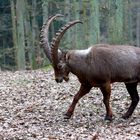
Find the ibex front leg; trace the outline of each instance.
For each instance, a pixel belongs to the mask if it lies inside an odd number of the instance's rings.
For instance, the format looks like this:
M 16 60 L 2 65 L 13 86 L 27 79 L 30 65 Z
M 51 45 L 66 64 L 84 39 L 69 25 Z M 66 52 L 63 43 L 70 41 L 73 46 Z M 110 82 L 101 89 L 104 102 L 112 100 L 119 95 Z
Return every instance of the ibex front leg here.
M 68 110 L 66 114 L 65 115 L 65 119 L 68 119 L 72 117 L 70 116 L 72 116 L 76 105 L 80 98 L 81 98 L 89 92 L 92 87 L 93 86 L 91 86 L 87 84 L 81 84 L 80 90 L 78 92 L 74 97 L 73 101 Z
M 100 86 L 101 91 L 103 94 L 103 101 L 105 105 L 106 109 L 106 113 L 105 120 L 110 120 L 111 122 L 112 118 L 112 109 L 111 109 L 109 101 L 110 101 L 111 90 L 111 86 L 110 83 L 108 83 L 104 84 L 101 88 Z

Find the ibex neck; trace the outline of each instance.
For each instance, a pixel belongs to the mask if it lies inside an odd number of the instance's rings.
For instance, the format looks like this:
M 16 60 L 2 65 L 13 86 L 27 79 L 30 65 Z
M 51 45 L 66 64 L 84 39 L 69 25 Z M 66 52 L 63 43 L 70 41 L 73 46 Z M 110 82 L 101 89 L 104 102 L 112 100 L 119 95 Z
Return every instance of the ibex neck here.
M 89 49 L 81 50 L 72 50 L 67 53 L 66 57 L 68 66 L 69 66 L 71 72 L 79 77 L 80 74 L 80 78 L 82 74 L 84 77 L 84 73 L 85 74 L 88 67 L 87 57 L 90 56 L 91 50 L 91 48 L 87 48 Z

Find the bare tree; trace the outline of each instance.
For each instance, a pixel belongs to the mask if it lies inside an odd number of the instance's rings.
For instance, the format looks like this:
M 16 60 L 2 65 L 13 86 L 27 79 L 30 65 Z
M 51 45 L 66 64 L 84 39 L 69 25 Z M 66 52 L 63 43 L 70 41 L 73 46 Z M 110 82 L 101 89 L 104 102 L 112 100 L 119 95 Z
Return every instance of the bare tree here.
M 25 1 L 23 0 L 17 0 L 16 3 L 16 10 L 17 26 L 17 45 L 16 52 L 17 62 L 18 70 L 22 70 L 26 69 L 25 54 L 25 36 L 24 36 L 25 34 L 24 25 L 25 9 L 24 10 L 25 6 Z

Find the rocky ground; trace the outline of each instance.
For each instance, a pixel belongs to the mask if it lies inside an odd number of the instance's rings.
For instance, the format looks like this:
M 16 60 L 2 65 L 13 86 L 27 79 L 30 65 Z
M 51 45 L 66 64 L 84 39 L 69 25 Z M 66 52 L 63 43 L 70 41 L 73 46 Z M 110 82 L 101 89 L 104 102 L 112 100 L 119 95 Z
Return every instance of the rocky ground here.
M 112 85 L 112 91 L 111 102 L 113 110 L 114 115 L 114 119 L 112 122 L 104 121 L 105 109 L 104 105 L 102 101 L 102 94 L 98 88 L 93 88 L 90 93 L 80 100 L 76 107 L 74 115 L 71 119 L 67 121 L 63 118 L 63 114 L 65 113 L 80 85 L 75 76 L 71 75 L 68 83 L 65 82 L 60 84 L 55 83 L 52 70 L 38 70 L 34 71 L 0 72 L 0 140 L 96 140 L 94 139 L 101 140 L 140 140 L 140 101 L 132 117 L 127 120 L 123 120 L 121 117 L 123 113 L 125 113 L 130 104 L 130 98 L 127 92 L 123 83 L 116 83 Z M 140 93 L 140 85 L 138 89 Z

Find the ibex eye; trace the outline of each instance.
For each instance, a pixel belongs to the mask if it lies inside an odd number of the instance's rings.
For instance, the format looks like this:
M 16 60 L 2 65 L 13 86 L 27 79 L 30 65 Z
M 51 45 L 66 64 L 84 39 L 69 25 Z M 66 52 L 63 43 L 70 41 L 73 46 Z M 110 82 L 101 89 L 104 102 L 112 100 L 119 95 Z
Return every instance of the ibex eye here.
M 64 67 L 60 64 L 58 64 L 57 67 L 58 69 L 62 69 Z

